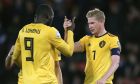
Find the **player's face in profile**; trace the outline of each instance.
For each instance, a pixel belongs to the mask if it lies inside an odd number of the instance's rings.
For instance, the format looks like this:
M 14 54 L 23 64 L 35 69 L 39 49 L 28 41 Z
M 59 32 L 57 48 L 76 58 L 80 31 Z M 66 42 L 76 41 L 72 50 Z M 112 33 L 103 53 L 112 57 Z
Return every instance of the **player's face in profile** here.
M 88 24 L 90 32 L 95 35 L 99 33 L 100 27 L 99 21 L 95 19 L 97 18 L 94 17 L 90 17 L 86 19 L 88 19 Z

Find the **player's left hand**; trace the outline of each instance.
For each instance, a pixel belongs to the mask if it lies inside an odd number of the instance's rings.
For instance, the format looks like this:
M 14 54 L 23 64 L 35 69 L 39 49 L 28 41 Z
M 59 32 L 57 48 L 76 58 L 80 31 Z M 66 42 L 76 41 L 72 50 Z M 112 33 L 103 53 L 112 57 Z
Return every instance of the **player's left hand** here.
M 102 78 L 100 79 L 95 83 L 98 84 L 105 84 L 106 82 L 106 80 Z

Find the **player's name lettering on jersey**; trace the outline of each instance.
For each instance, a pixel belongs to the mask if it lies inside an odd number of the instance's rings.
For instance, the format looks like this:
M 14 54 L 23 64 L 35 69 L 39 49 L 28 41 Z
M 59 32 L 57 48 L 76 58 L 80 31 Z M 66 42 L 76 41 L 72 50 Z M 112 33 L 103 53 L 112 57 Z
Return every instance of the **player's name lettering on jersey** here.
M 26 28 L 25 32 L 23 29 L 23 32 L 29 33 L 33 33 L 40 34 L 41 29 L 30 29 Z

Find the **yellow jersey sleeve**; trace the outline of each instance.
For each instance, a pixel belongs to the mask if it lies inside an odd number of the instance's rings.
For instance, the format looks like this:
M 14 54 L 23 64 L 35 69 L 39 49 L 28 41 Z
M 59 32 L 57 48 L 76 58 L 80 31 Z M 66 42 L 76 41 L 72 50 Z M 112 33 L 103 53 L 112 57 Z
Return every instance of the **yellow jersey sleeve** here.
M 110 45 L 110 49 L 117 48 L 121 49 L 120 43 L 118 37 L 117 36 L 111 37 L 110 43 L 111 41 Z
M 61 53 L 56 49 L 55 48 L 54 55 L 54 60 L 57 61 L 61 60 Z
M 85 45 L 88 39 L 87 40 L 88 36 L 85 36 L 79 40 L 79 42 L 85 52 L 85 48 L 86 46 Z
M 56 47 L 60 52 L 66 56 L 72 56 L 74 48 L 74 43 L 73 36 L 73 32 L 69 30 L 68 32 L 67 39 L 67 43 L 61 38 L 60 34 L 55 28 L 51 28 L 49 32 L 50 32 L 51 35 L 49 35 L 50 42 L 54 47 L 55 45 L 55 49 Z
M 13 54 L 12 59 L 13 61 L 18 62 L 19 57 L 21 53 L 21 51 L 20 40 L 18 39 L 20 39 L 19 35 L 16 41 Z

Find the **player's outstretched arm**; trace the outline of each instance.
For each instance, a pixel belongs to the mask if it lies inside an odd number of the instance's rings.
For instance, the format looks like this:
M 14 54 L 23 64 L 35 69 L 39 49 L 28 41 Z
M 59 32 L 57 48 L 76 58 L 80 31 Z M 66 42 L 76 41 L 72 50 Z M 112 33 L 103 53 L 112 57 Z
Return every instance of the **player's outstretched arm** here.
M 63 81 L 62 74 L 60 66 L 59 61 L 55 61 L 55 72 L 57 77 L 58 83 L 59 84 L 63 84 Z
M 75 17 L 73 17 L 72 21 L 66 18 L 68 17 L 65 16 L 63 25 L 65 33 L 64 31 L 64 39 L 66 42 L 67 38 L 67 32 L 69 27 L 73 28 L 72 29 L 72 30 L 75 29 L 75 25 L 74 20 L 75 22 Z M 83 52 L 84 51 L 82 47 L 79 42 L 75 42 L 74 45 L 74 52 Z
M 70 20 L 65 16 L 64 19 L 63 27 L 64 29 L 64 40 L 66 41 L 67 40 L 67 36 L 68 32 L 66 31 L 71 30 L 73 31 L 75 28 L 75 23 L 74 22 L 76 17 L 73 17 L 72 21 Z
M 71 30 L 68 30 L 68 37 L 66 42 L 62 39 L 59 33 L 56 29 L 52 29 L 50 30 L 51 34 L 49 37 L 50 41 L 51 44 L 65 56 L 72 56 L 74 48 L 74 44 L 73 33 Z
M 74 38 L 73 40 L 74 33 L 73 35 L 72 21 L 70 20 L 65 20 L 67 25 L 65 26 L 67 26 L 66 31 L 67 29 L 67 35 L 66 33 L 67 37 L 65 40 L 65 41 L 61 38 L 60 34 L 57 30 L 51 29 L 50 31 L 52 35 L 50 36 L 48 37 L 50 37 L 50 41 L 53 46 L 57 48 L 55 49 L 57 49 L 65 56 L 72 56 L 74 48 Z
M 11 69 L 12 65 L 13 67 L 14 62 L 12 61 L 12 57 L 14 49 L 14 45 L 13 45 L 10 50 L 5 60 L 5 65 L 6 69 Z

